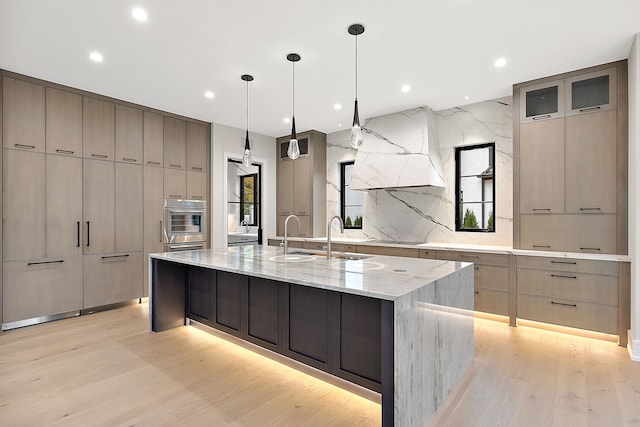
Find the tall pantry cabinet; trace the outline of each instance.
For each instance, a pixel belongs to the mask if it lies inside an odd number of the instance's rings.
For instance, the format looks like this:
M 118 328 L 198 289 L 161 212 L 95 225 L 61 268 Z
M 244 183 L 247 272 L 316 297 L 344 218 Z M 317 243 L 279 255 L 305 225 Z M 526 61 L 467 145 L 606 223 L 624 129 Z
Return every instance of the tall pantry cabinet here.
M 181 198 L 192 194 L 206 201 L 208 188 L 210 125 L 28 77 L 0 70 L 0 123 L 2 178 L 2 225 L 0 229 L 1 244 L 0 318 L 5 329 L 90 311 L 96 308 L 148 296 L 147 258 L 149 253 L 162 251 L 163 202 L 166 191 L 178 182 Z M 176 124 L 184 131 L 175 138 L 165 133 L 166 123 Z M 178 169 L 180 175 L 166 177 L 165 168 Z M 174 156 L 184 159 L 180 169 L 168 166 L 175 165 Z M 198 164 L 192 165 L 188 156 L 189 147 Z M 188 172 L 196 174 L 190 181 Z M 167 155 L 167 145 L 173 150 Z

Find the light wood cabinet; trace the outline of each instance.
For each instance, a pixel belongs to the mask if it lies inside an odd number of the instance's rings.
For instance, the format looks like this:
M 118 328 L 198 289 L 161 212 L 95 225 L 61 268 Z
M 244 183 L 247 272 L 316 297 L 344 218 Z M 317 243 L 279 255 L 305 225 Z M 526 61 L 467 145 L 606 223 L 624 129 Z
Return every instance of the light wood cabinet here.
M 164 151 L 164 118 L 161 114 L 145 111 L 143 114 L 143 130 L 144 164 L 147 166 L 155 166 L 162 167 L 163 165 Z
M 2 130 L 4 147 L 30 150 L 40 152 L 45 152 L 45 90 L 43 85 L 4 76 L 3 81 L 3 123 Z
M 616 213 L 617 191 L 617 165 L 616 110 L 611 110 L 579 115 L 566 118 L 566 144 L 565 148 L 566 164 L 566 212 L 590 214 L 597 213 Z
M 114 163 L 101 160 L 84 159 L 83 188 L 84 254 L 105 253 L 114 252 L 115 234 L 115 207 L 114 203 L 115 193 L 115 174 Z
M 193 122 L 188 122 L 186 127 L 187 135 L 187 171 L 206 173 L 207 169 L 207 127 Z
M 110 102 L 86 96 L 83 96 L 83 157 L 105 160 L 113 160 L 115 140 L 114 132 L 115 116 L 114 104 Z
M 392 256 L 396 256 L 416 258 L 420 258 L 420 250 L 417 248 L 406 248 L 386 246 L 363 245 L 359 245 L 357 248 L 357 252 L 360 253 L 376 255 Z
M 313 190 L 312 192 L 314 178 L 312 158 L 308 157 L 304 157 L 291 162 L 294 163 L 292 180 L 293 182 L 293 210 L 296 215 L 313 215 Z
M 163 169 L 156 167 L 149 167 L 145 166 L 143 174 L 144 188 L 143 196 L 144 202 L 144 244 L 143 277 L 144 277 L 142 295 L 149 296 L 148 282 L 149 278 L 147 261 L 148 262 L 148 254 L 163 252 L 163 209 L 164 205 L 163 184 Z
M 115 252 L 143 250 L 143 167 L 140 165 L 117 163 L 115 165 Z
M 207 189 L 207 174 L 198 172 L 186 171 L 186 178 L 187 198 L 194 200 L 208 200 L 206 189 Z
M 520 214 L 536 213 L 564 213 L 564 207 L 564 117 L 537 122 L 525 123 L 520 125 L 520 155 L 521 161 L 519 165 L 520 185 Z
M 594 253 L 600 253 L 604 254 L 616 252 L 616 215 L 598 214 L 592 215 L 521 215 L 520 228 L 521 241 L 520 248 L 537 250 Z
M 185 199 L 187 194 L 187 175 L 186 171 L 173 169 L 164 168 L 164 197 L 167 199 L 173 198 L 174 199 Z
M 119 162 L 133 163 L 142 164 L 143 156 L 143 112 L 135 108 L 119 105 L 115 105 L 115 160 Z
M 141 251 L 122 253 L 110 253 L 86 255 L 83 257 L 84 279 L 83 294 L 84 292 L 83 308 L 92 308 L 134 299 L 141 297 L 141 285 L 143 278 L 142 268 L 143 264 L 143 255 Z
M 82 96 L 77 94 L 49 87 L 46 87 L 46 153 L 61 154 L 77 156 L 82 156 L 83 103 Z
M 564 113 L 564 80 L 557 80 L 527 86 L 520 89 L 519 93 L 520 97 L 519 101 L 520 113 L 519 119 L 521 123 L 532 122 L 554 118 L 563 117 Z
M 186 145 L 186 121 L 166 116 L 164 118 L 164 166 L 169 168 L 180 169 L 186 169 L 186 158 L 187 154 Z
M 608 68 L 610 69 L 601 70 L 570 77 L 565 80 L 566 106 L 565 110 L 567 116 L 606 110 L 617 108 L 617 68 Z
M 45 257 L 45 153 L 5 149 L 3 155 L 3 254 L 5 260 L 16 260 L 37 259 Z
M 78 255 L 82 255 L 82 216 L 83 212 L 82 195 L 82 158 L 60 155 L 46 155 L 46 210 L 45 237 L 46 253 L 47 257 Z
M 278 164 L 277 173 L 277 181 L 278 185 L 277 192 L 277 199 L 278 215 L 283 215 L 285 216 L 293 214 L 293 173 L 294 161 L 285 161 L 281 160 Z

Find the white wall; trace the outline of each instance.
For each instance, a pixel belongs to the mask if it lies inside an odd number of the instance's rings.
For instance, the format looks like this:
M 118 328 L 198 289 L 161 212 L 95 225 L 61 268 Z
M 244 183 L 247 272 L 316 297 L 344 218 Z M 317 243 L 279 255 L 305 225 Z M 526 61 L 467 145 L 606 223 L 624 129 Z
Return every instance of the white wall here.
M 636 35 L 628 58 L 629 84 L 629 254 L 632 260 L 631 267 L 631 327 L 628 348 L 632 359 L 640 362 L 640 227 L 640 221 L 638 217 L 640 213 L 640 174 L 637 169 L 640 165 L 640 109 L 640 33 Z
M 230 127 L 213 123 L 212 127 L 211 174 L 211 229 L 212 239 L 210 248 L 222 248 L 227 246 L 227 185 L 227 164 L 229 158 L 241 160 L 244 147 L 245 130 Z M 254 163 L 260 163 L 262 167 L 262 211 L 263 243 L 266 244 L 266 239 L 276 234 L 276 196 L 275 192 L 276 184 L 276 145 L 275 138 L 250 132 L 250 141 Z

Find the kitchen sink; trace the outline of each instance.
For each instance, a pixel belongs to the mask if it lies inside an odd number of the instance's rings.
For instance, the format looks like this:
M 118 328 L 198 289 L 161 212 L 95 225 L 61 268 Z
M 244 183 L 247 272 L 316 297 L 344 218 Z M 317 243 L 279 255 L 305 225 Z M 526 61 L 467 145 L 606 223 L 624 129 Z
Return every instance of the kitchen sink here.
M 331 257 L 332 259 L 355 260 L 361 260 L 366 259 L 372 256 L 364 255 L 353 254 L 343 253 L 333 253 Z M 299 251 L 294 251 L 289 253 L 289 255 L 302 255 L 313 256 L 322 258 L 326 258 L 326 253 L 314 253 Z

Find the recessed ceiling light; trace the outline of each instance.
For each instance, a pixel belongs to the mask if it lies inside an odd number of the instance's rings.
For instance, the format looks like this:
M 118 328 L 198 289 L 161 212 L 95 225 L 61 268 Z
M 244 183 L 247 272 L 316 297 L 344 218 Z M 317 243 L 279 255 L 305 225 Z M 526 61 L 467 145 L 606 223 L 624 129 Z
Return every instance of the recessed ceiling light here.
M 401 91 L 405 93 L 409 92 L 411 89 L 409 85 L 404 85 L 401 87 Z
M 290 123 L 290 118 L 286 117 L 285 117 L 283 121 L 285 123 Z
M 103 60 L 103 56 L 98 52 L 91 52 L 89 56 L 91 60 L 92 60 L 95 62 L 102 62 Z
M 215 95 L 214 94 L 212 91 L 209 91 L 205 92 L 205 97 L 210 98 L 214 98 Z
M 506 65 L 507 62 L 505 58 L 499 58 L 495 61 L 494 65 L 496 68 L 500 68 Z
M 464 98 L 465 100 L 469 100 L 469 96 L 465 96 Z
M 333 108 L 336 110 L 340 110 L 342 107 L 342 105 L 337 103 L 335 103 Z
M 141 8 L 134 8 L 132 11 L 132 15 L 136 20 L 141 21 L 146 21 L 147 19 L 147 14 L 145 10 Z
M 342 127 L 342 124 L 340 123 L 339 122 L 338 127 Z

